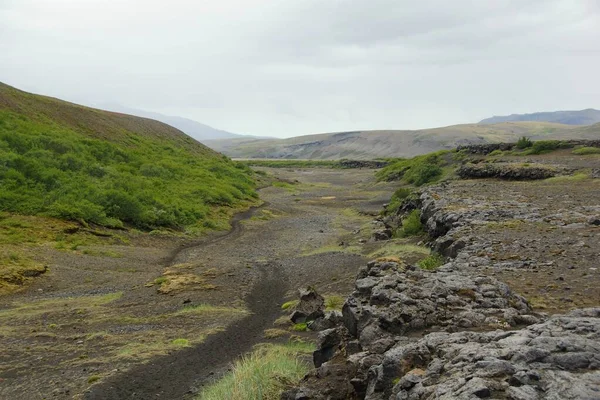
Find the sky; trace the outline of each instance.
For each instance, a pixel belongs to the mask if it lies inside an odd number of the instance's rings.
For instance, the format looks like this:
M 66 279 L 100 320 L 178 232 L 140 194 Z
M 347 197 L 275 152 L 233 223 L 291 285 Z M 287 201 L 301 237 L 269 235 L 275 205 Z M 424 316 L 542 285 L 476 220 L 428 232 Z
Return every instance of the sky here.
M 372 129 L 417 129 L 474 122 L 490 116 L 527 112 L 600 108 L 600 0 L 270 0 L 143 0 L 0 0 L 0 81 L 19 88 L 88 105 L 110 103 L 193 119 L 220 129 L 238 133 L 284 137 L 316 133 Z

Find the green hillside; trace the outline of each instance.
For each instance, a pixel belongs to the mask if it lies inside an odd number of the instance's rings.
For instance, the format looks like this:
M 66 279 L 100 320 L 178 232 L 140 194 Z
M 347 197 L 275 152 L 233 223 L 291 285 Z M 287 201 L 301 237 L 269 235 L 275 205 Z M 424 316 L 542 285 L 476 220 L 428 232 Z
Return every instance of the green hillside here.
M 200 229 L 217 227 L 222 223 L 224 209 L 246 205 L 256 199 L 255 184 L 250 170 L 211 150 L 174 128 L 153 120 L 88 108 L 48 97 L 30 94 L 0 83 L 0 210 L 27 215 L 45 215 L 65 219 L 85 221 L 111 227 L 119 227 L 125 224 L 144 229 L 165 228 L 179 229 L 186 228 Z

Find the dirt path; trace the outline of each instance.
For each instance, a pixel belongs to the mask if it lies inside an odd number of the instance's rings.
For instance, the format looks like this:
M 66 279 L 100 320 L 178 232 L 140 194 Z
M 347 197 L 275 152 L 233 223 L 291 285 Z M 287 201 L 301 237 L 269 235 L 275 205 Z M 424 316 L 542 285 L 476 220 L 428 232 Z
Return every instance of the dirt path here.
M 260 278 L 246 300 L 252 314 L 230 325 L 225 331 L 209 336 L 207 340 L 194 348 L 186 349 L 167 356 L 161 357 L 139 366 L 123 374 L 116 375 L 99 385 L 95 385 L 84 398 L 91 400 L 146 399 L 154 398 L 167 399 L 180 399 L 192 394 L 200 387 L 213 380 L 214 375 L 226 369 L 230 362 L 251 349 L 253 345 L 263 340 L 262 333 L 280 314 L 280 305 L 287 288 L 282 282 L 281 272 L 273 265 L 259 265 Z

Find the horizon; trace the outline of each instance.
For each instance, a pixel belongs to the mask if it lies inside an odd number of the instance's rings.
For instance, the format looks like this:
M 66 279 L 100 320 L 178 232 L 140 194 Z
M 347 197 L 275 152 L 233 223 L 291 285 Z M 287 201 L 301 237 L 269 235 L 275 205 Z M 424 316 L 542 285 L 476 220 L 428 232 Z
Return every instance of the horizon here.
M 135 0 L 122 1 L 117 12 L 99 0 L 10 1 L 0 4 L 1 48 L 6 61 L 0 65 L 1 79 L 21 89 L 85 105 L 113 102 L 132 108 L 187 118 L 215 128 L 235 133 L 285 138 L 324 132 L 340 132 L 358 130 L 416 130 L 474 122 L 493 116 L 530 113 L 546 110 L 581 110 L 600 103 L 600 87 L 593 85 L 600 62 L 600 4 L 591 1 L 545 0 L 512 1 L 498 0 L 483 3 L 430 1 L 418 4 L 387 0 L 344 2 L 240 0 L 225 0 L 221 2 L 181 0 L 168 4 L 153 0 L 144 3 L 143 13 Z

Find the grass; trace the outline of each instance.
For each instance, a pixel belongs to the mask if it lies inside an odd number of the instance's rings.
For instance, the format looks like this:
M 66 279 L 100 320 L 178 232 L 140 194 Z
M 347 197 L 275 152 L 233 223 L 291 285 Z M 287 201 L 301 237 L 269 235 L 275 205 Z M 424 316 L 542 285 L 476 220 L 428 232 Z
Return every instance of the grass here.
M 111 227 L 132 226 L 147 230 L 158 228 L 197 231 L 225 228 L 228 224 L 228 215 L 221 213 L 222 209 L 244 207 L 256 201 L 254 174 L 249 167 L 235 162 L 191 140 L 168 126 L 133 117 L 127 117 L 91 109 L 18 91 L 0 84 L 0 210 L 23 215 L 41 215 Z
M 410 197 L 413 192 L 410 188 L 402 187 L 395 191 L 391 198 L 389 203 L 384 212 L 388 215 L 396 213 L 400 208 L 405 200 Z
M 189 347 L 190 345 L 189 339 L 179 338 L 177 339 L 172 340 L 171 344 L 178 347 Z
M 572 154 L 577 155 L 587 155 L 600 154 L 600 148 L 594 147 L 579 147 L 581 148 L 577 148 L 572 151 Z
M 297 323 L 293 325 L 291 329 L 294 331 L 300 332 L 304 332 L 308 330 L 308 327 L 307 323 Z
M 200 304 L 198 305 L 194 305 L 186 306 L 179 310 L 174 313 L 175 316 L 181 315 L 198 314 L 216 313 L 231 314 L 248 314 L 247 310 L 239 308 L 228 307 L 222 306 L 214 306 L 207 304 Z
M 445 262 L 444 257 L 438 254 L 432 254 L 427 257 L 421 260 L 417 263 L 418 267 L 425 270 L 434 270 L 438 268 L 444 264 Z
M 332 295 L 325 295 L 325 302 L 326 310 L 329 311 L 338 310 L 336 311 L 341 311 L 343 305 L 345 301 L 345 300 L 342 296 L 334 294 L 330 294 Z
M 0 310 L 0 321 L 35 318 L 42 314 L 60 313 L 69 312 L 72 310 L 88 310 L 108 304 L 121 298 L 124 292 L 114 292 L 106 294 L 66 298 L 60 298 L 35 301 L 28 303 L 15 303 L 12 308 Z
M 369 257 L 373 258 L 390 257 L 398 257 L 402 259 L 404 255 L 413 254 L 426 255 L 430 253 L 429 249 L 425 247 L 412 244 L 392 242 L 388 242 L 385 246 L 369 254 Z
M 435 182 L 441 178 L 444 173 L 443 168 L 447 163 L 445 156 L 451 152 L 447 150 L 444 150 L 436 152 L 418 156 L 408 159 L 401 159 L 394 162 L 376 173 L 378 180 L 383 181 L 392 181 L 401 180 L 402 182 L 416 186 L 421 186 L 425 184 Z
M 204 400 L 278 400 L 285 389 L 300 380 L 309 369 L 309 365 L 300 359 L 301 356 L 311 353 L 314 349 L 312 344 L 299 341 L 293 341 L 283 345 L 262 345 L 258 347 L 251 353 L 235 363 L 232 372 L 204 390 L 198 398 Z
M 292 300 L 284 303 L 281 307 L 282 310 L 289 310 L 293 309 L 299 304 L 299 300 L 295 299 L 297 300 Z
M 551 183 L 572 182 L 582 181 L 590 178 L 589 174 L 584 173 L 580 172 L 573 175 L 558 176 L 545 179 L 543 182 Z
M 421 211 L 417 209 L 412 211 L 403 219 L 401 227 L 396 231 L 395 235 L 402 238 L 406 237 L 417 236 L 423 234 L 424 232 L 423 226 L 421 222 Z

